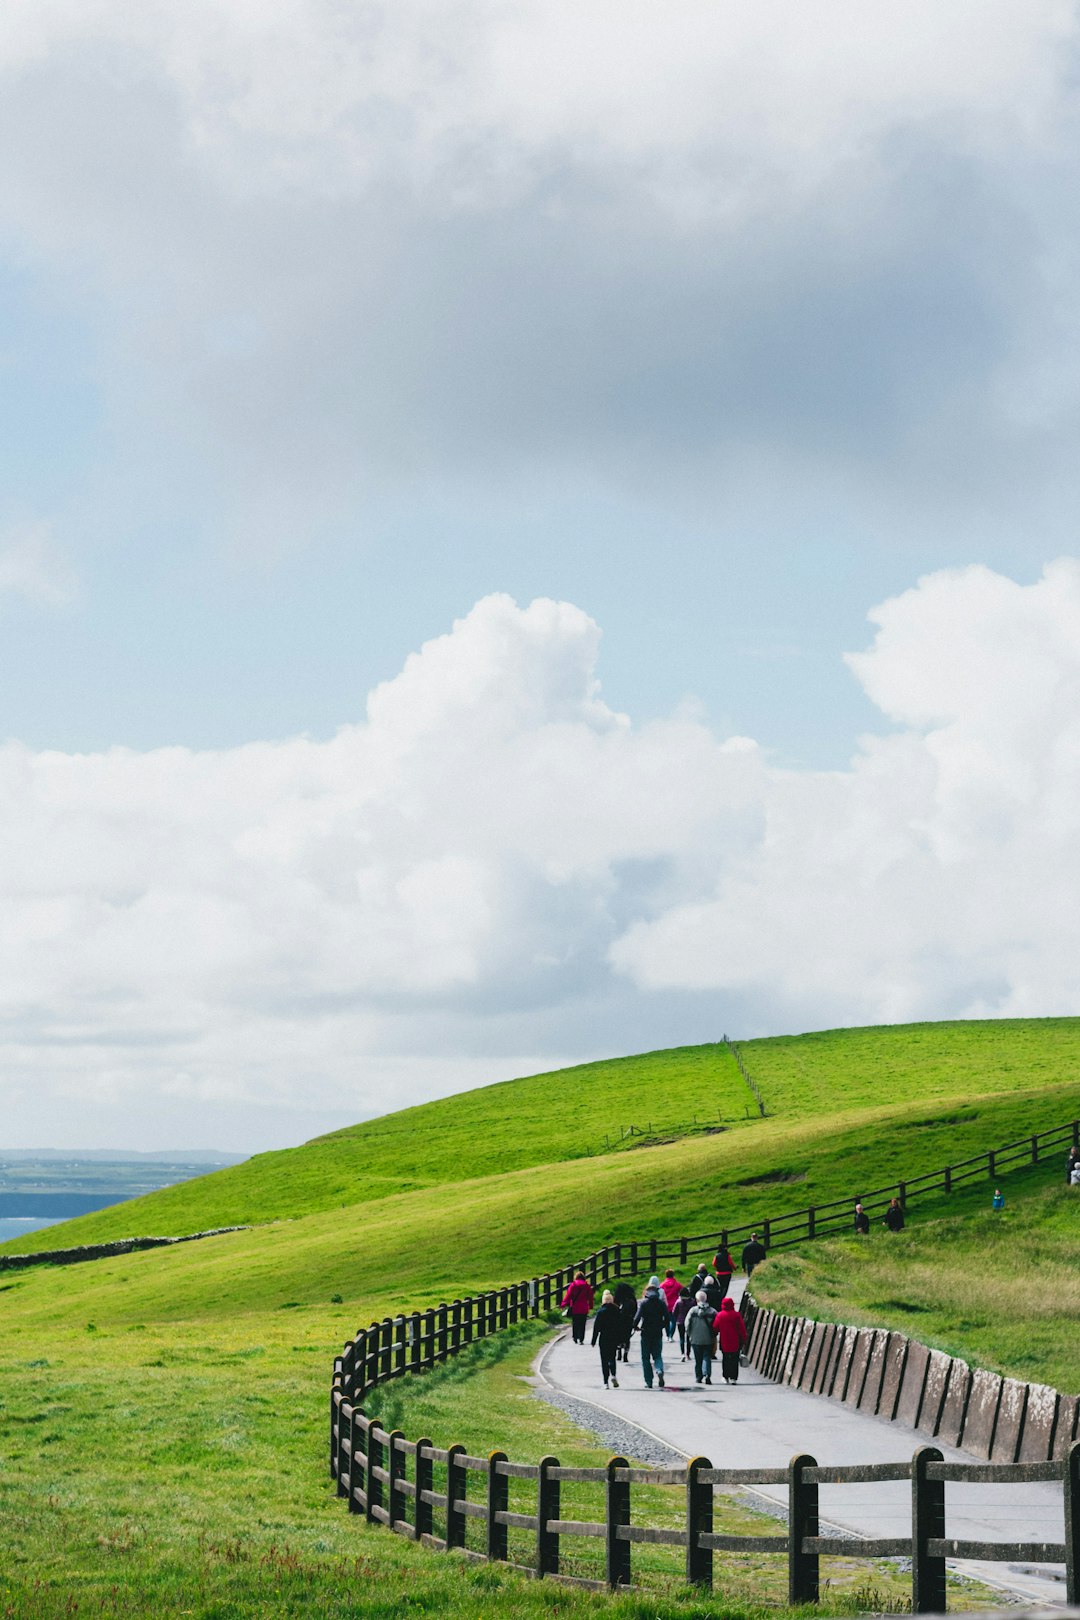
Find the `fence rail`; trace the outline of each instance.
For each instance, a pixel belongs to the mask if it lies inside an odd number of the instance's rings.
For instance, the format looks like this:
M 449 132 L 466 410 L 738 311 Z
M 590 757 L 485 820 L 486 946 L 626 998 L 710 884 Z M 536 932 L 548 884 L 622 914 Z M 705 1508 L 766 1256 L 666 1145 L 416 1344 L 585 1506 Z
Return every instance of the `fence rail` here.
M 565 1468 L 551 1455 L 535 1465 L 514 1464 L 498 1451 L 484 1459 L 468 1456 L 457 1446 L 444 1451 L 425 1440 L 410 1444 L 400 1431 L 388 1431 L 334 1389 L 334 1477 L 350 1511 L 430 1546 L 463 1551 L 544 1577 L 583 1583 L 562 1569 L 563 1541 L 580 1539 L 605 1541 L 605 1579 L 586 1583 L 616 1589 L 632 1585 L 634 1545 L 668 1545 L 685 1549 L 687 1582 L 712 1585 L 714 1552 L 771 1554 L 787 1558 L 789 1603 L 816 1603 L 820 1590 L 820 1557 L 910 1558 L 913 1613 L 943 1613 L 946 1607 L 946 1560 L 960 1558 L 1003 1562 L 1034 1561 L 1065 1564 L 1067 1602 L 1077 1603 L 1080 1548 L 1080 1440 L 1059 1462 L 998 1467 L 950 1464 L 931 1444 L 918 1447 L 909 1463 L 827 1467 L 808 1454 L 797 1454 L 786 1468 L 715 1469 L 708 1457 L 696 1457 L 683 1469 L 635 1469 L 620 1455 L 601 1468 Z M 1008 1483 L 1054 1480 L 1063 1483 L 1063 1539 L 1059 1542 L 981 1542 L 947 1537 L 945 1484 L 950 1480 Z M 911 1536 L 855 1540 L 821 1534 L 818 1489 L 823 1485 L 877 1483 L 902 1480 L 912 1483 Z M 715 1534 L 713 1528 L 715 1488 L 787 1483 L 788 1527 L 786 1534 L 755 1535 Z M 681 1527 L 641 1525 L 633 1521 L 633 1487 L 644 1484 L 677 1487 L 684 1495 Z M 603 1486 L 604 1516 L 596 1521 L 562 1517 L 560 1492 L 564 1481 Z M 534 1490 L 535 1511 L 524 1513 L 508 1509 L 509 1480 L 528 1481 Z M 531 1563 L 511 1563 L 508 1530 L 526 1531 L 536 1539 Z M 466 1548 L 466 1523 L 472 1517 L 486 1526 L 484 1551 Z M 446 1467 L 446 1491 L 431 1489 L 434 1466 Z M 435 1534 L 436 1509 L 443 1520 L 444 1535 Z
M 708 1458 L 695 1458 L 685 1470 L 634 1469 L 620 1456 L 601 1469 L 563 1469 L 554 1456 L 533 1465 L 513 1462 L 496 1450 L 487 1458 L 470 1457 L 461 1446 L 439 1449 L 426 1437 L 410 1442 L 401 1431 L 386 1431 L 361 1405 L 372 1391 L 398 1378 L 430 1369 L 480 1339 L 556 1309 L 573 1277 L 582 1272 L 594 1286 L 689 1258 L 757 1230 L 772 1250 L 849 1226 L 851 1201 L 840 1200 L 704 1235 L 613 1243 L 551 1273 L 426 1309 L 387 1317 L 358 1332 L 335 1361 L 330 1414 L 330 1473 L 351 1511 L 422 1543 L 589 1587 L 630 1585 L 632 1546 L 644 1543 L 685 1547 L 687 1581 L 710 1585 L 714 1551 L 774 1553 L 788 1558 L 789 1600 L 795 1604 L 818 1600 L 820 1556 L 904 1557 L 912 1560 L 912 1612 L 941 1612 L 945 1607 L 945 1558 L 1064 1562 L 1069 1603 L 1080 1603 L 1080 1437 L 1056 1460 L 1004 1464 L 947 1464 L 934 1446 L 920 1446 L 910 1463 L 832 1469 L 801 1453 L 785 1469 L 715 1469 Z M 950 1478 L 999 1483 L 1059 1479 L 1063 1486 L 1064 1541 L 1014 1544 L 953 1541 L 946 1536 L 945 1484 Z M 853 1542 L 819 1535 L 818 1491 L 821 1484 L 912 1481 L 912 1536 Z M 819 1391 L 818 1377 L 836 1366 L 847 1329 L 755 1312 L 752 1358 L 765 1374 Z M 937 1190 L 948 1192 L 982 1174 L 997 1178 L 1010 1168 L 1040 1163 L 1054 1146 L 1080 1142 L 1080 1122 L 1074 1121 L 921 1176 L 862 1194 L 865 1210 Z M 783 1536 L 732 1536 L 713 1533 L 713 1490 L 719 1486 L 775 1484 L 788 1483 L 788 1534 Z M 635 1485 L 671 1485 L 685 1492 L 683 1528 L 638 1526 L 631 1521 L 631 1494 Z M 605 1541 L 605 1581 L 586 1580 L 560 1571 L 560 1543 L 565 1537 Z M 564 1480 L 604 1485 L 604 1520 L 563 1519 L 559 1499 Z M 535 1535 L 535 1557 L 522 1566 L 509 1560 L 509 1530 Z M 511 1511 L 508 1491 L 512 1480 L 536 1485 L 535 1512 Z M 467 1548 L 468 1520 L 485 1521 L 485 1551 Z M 483 1480 L 482 1500 L 468 1493 L 469 1474 Z M 445 1491 L 434 1490 L 434 1467 L 445 1469 Z M 847 1388 L 861 1353 L 856 1349 L 848 1361 Z M 436 1509 L 446 1534 L 435 1535 Z

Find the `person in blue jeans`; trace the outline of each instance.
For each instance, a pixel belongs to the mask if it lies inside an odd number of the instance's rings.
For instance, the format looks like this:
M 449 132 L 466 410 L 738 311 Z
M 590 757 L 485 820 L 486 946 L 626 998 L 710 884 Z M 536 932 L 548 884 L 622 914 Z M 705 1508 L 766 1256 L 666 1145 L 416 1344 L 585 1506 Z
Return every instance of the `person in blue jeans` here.
M 671 1315 L 660 1289 L 658 1277 L 653 1276 L 649 1281 L 636 1313 L 633 1328 L 641 1333 L 641 1353 L 644 1378 L 647 1387 L 653 1388 L 654 1368 L 659 1388 L 665 1388 L 662 1354 L 663 1336 Z

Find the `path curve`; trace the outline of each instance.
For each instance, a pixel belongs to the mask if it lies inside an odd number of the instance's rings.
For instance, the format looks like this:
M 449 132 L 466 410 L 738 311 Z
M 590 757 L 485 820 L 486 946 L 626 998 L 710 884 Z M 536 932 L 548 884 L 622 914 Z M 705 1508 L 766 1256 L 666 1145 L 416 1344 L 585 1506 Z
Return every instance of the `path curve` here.
M 717 1467 L 785 1467 L 793 1453 L 805 1450 L 825 1466 L 908 1460 L 924 1438 L 907 1428 L 763 1378 L 753 1367 L 743 1367 L 737 1386 L 724 1385 L 717 1367 L 712 1387 L 695 1385 L 692 1362 L 680 1362 L 677 1339 L 665 1345 L 666 1389 L 645 1388 L 636 1335 L 629 1364 L 620 1364 L 620 1389 L 604 1389 L 597 1349 L 574 1346 L 567 1328 L 537 1357 L 536 1377 L 553 1389 L 627 1423 L 685 1457 L 703 1454 Z M 951 1482 L 946 1485 L 948 1535 L 961 1539 L 1059 1542 L 1064 1538 L 1060 1484 L 972 1485 Z M 821 1520 L 863 1537 L 889 1537 L 910 1535 L 910 1487 L 905 1481 L 870 1485 L 820 1486 Z M 948 1567 L 1029 1603 L 1065 1607 L 1064 1569 L 955 1560 Z M 751 1490 L 771 1503 L 786 1508 L 786 1487 L 758 1486 Z M 972 1462 L 971 1455 L 935 1442 L 947 1460 Z M 731 1290 L 738 1301 L 741 1283 Z

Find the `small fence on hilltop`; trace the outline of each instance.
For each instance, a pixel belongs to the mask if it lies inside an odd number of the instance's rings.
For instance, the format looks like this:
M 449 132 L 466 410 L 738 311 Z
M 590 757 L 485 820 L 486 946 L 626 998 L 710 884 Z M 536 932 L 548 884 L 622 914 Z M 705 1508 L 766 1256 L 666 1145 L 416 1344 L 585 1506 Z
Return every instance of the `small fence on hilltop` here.
M 645 1543 L 685 1550 L 685 1580 L 707 1587 L 712 1581 L 714 1552 L 771 1553 L 787 1558 L 789 1602 L 818 1601 L 820 1557 L 911 1558 L 913 1613 L 944 1611 L 946 1558 L 1064 1563 L 1068 1602 L 1080 1603 L 1080 1440 L 1070 1442 L 1063 1455 L 1039 1461 L 946 1463 L 936 1447 L 921 1446 L 910 1461 L 831 1469 L 801 1453 L 784 1469 L 724 1469 L 699 1456 L 684 1469 L 634 1468 L 621 1456 L 599 1469 L 564 1469 L 553 1456 L 532 1464 L 511 1461 L 501 1450 L 482 1458 L 383 1428 L 361 1405 L 374 1390 L 404 1376 L 433 1368 L 477 1341 L 555 1309 L 574 1275 L 581 1271 L 594 1286 L 703 1253 L 753 1230 L 749 1225 L 700 1236 L 608 1244 L 572 1266 L 425 1310 L 385 1318 L 358 1332 L 335 1363 L 330 1409 L 330 1473 L 350 1511 L 429 1546 L 593 1588 L 625 1588 L 633 1582 L 632 1547 Z M 974 1542 L 947 1538 L 945 1482 L 1062 1482 L 1064 1540 L 1035 1543 Z M 854 1540 L 820 1535 L 817 1488 L 822 1484 L 873 1483 L 908 1480 L 912 1488 L 912 1532 L 909 1537 Z M 1080 1141 L 1080 1122 L 1073 1122 L 919 1177 L 862 1195 L 865 1208 L 938 1190 L 948 1192 L 980 1176 L 1000 1177 L 1009 1168 L 1039 1163 L 1052 1147 Z M 715 1489 L 763 1485 L 787 1485 L 789 1526 L 785 1535 L 728 1535 L 713 1533 Z M 802 1377 L 816 1344 L 814 1367 L 832 1365 L 837 1329 L 830 1325 L 830 1349 L 804 1321 L 783 1329 L 773 1312 L 752 1319 L 751 1353 L 769 1357 L 767 1375 L 773 1375 L 782 1344 Z M 755 1223 L 768 1248 L 782 1248 L 848 1225 L 852 1203 L 846 1200 Z M 666 1486 L 681 1494 L 680 1522 L 649 1526 L 633 1522 L 632 1491 L 641 1486 Z M 563 1567 L 563 1542 L 603 1543 L 603 1572 L 570 1575 Z M 562 1518 L 562 1484 L 596 1492 L 603 1517 Z M 880 1349 L 883 1380 L 888 1344 Z

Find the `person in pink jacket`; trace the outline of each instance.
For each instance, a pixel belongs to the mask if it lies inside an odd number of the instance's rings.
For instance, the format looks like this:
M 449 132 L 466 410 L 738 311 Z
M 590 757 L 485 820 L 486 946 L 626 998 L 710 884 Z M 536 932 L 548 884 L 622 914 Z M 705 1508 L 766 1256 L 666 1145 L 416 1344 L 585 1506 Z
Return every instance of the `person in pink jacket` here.
M 669 1312 L 673 1313 L 681 1291 L 681 1286 L 670 1269 L 660 1284 L 660 1290 L 666 1302 Z M 675 1330 L 674 1315 L 672 1315 L 666 1330 L 668 1339 L 673 1338 Z
M 567 1289 L 562 1302 L 562 1310 L 569 1310 L 572 1329 L 573 1343 L 584 1345 L 587 1320 L 594 1301 L 594 1290 L 580 1271 Z

